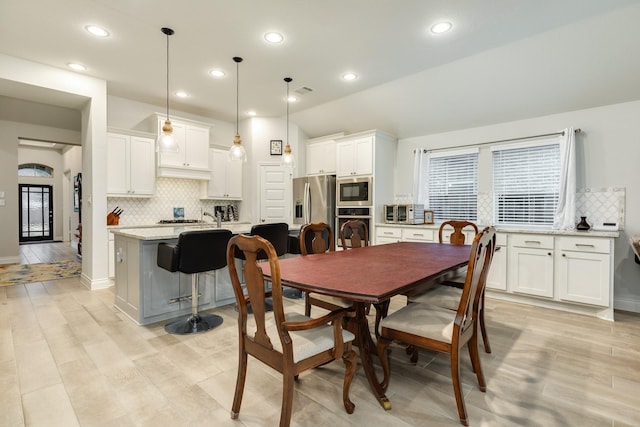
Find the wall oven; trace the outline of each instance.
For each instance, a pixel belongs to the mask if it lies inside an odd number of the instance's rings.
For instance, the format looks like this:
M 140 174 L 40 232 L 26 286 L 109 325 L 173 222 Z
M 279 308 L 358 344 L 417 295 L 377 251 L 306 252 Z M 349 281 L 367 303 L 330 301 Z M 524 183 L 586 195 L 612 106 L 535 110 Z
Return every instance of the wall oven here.
M 339 237 L 340 229 L 345 222 L 352 220 L 359 220 L 363 222 L 369 232 L 369 244 L 371 244 L 370 223 L 372 216 L 372 212 L 371 208 L 365 207 L 356 207 L 342 208 L 338 207 L 336 218 L 336 225 L 335 234 L 337 242 L 337 246 L 342 247 L 341 242 Z M 345 238 L 347 246 L 350 247 L 350 234 L 346 234 Z
M 372 206 L 373 187 L 372 186 L 373 177 L 369 176 L 365 177 L 360 177 L 338 178 L 336 182 L 337 194 L 337 206 Z

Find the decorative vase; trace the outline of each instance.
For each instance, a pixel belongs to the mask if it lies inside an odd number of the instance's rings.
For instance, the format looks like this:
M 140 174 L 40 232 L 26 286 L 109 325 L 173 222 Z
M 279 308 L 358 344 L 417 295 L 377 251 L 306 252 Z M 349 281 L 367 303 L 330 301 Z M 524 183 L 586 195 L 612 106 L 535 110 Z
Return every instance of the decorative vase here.
M 576 225 L 576 229 L 582 231 L 586 231 L 590 229 L 590 225 L 588 224 L 586 220 L 586 216 L 581 216 L 581 221 Z

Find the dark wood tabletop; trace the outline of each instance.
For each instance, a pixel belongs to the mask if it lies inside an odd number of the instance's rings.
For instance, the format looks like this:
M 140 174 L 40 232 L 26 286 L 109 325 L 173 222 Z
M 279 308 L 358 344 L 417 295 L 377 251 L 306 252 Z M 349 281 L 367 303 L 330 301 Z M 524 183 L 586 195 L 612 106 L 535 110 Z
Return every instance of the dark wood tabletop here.
M 313 291 L 363 302 L 379 303 L 395 295 L 407 293 L 421 283 L 431 281 L 468 263 L 470 247 L 436 243 L 406 242 L 394 243 L 285 259 L 280 260 L 281 280 L 284 285 L 307 291 Z M 265 276 L 270 276 L 269 266 L 265 265 L 262 270 Z

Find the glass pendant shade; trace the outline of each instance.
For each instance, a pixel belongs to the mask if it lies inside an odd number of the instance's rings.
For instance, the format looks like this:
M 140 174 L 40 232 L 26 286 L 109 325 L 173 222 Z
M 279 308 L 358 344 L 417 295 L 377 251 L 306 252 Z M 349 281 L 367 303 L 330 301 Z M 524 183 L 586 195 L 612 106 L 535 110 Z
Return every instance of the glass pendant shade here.
M 236 133 L 234 138 L 233 143 L 228 152 L 228 156 L 230 160 L 235 161 L 247 162 L 247 157 L 245 148 L 243 147 L 238 128 L 239 112 L 239 63 L 244 60 L 240 57 L 233 57 L 234 62 L 236 62 Z
M 295 159 L 292 152 L 289 142 L 289 83 L 293 80 L 289 76 L 283 79 L 287 83 L 286 104 L 287 105 L 286 112 L 286 143 L 284 151 L 282 158 L 282 167 L 293 169 L 295 166 Z
M 282 163 L 285 167 L 293 169 L 295 166 L 295 159 L 292 153 L 291 148 L 288 142 L 287 143 L 285 147 L 282 159 Z
M 236 134 L 234 138 L 233 144 L 230 148 L 228 152 L 228 157 L 233 161 L 238 161 L 247 162 L 247 157 L 246 152 L 243 146 L 242 147 L 242 142 L 239 134 Z
M 158 138 L 157 145 L 157 151 L 164 152 L 177 152 L 179 149 L 178 145 L 173 135 L 173 128 L 169 116 L 169 36 L 174 35 L 174 30 L 164 27 L 160 29 L 166 36 L 167 61 L 166 66 L 166 119 L 162 127 L 162 130 Z

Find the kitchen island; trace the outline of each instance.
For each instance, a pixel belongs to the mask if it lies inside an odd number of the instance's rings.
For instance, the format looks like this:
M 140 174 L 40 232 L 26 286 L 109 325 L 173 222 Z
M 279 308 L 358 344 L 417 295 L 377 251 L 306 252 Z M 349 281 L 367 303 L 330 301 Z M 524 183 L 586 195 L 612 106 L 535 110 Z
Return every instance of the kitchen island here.
M 176 244 L 180 232 L 216 228 L 215 224 L 198 224 L 192 225 L 116 229 L 110 230 L 114 234 L 115 268 L 115 306 L 137 323 L 143 325 L 174 318 L 191 313 L 191 275 L 176 272 L 172 273 L 157 266 L 157 248 L 159 243 Z M 221 269 L 204 273 L 200 277 L 199 311 L 232 303 L 235 299 L 227 267 Z M 251 223 L 222 223 L 222 229 L 228 229 L 235 233 L 250 233 Z

